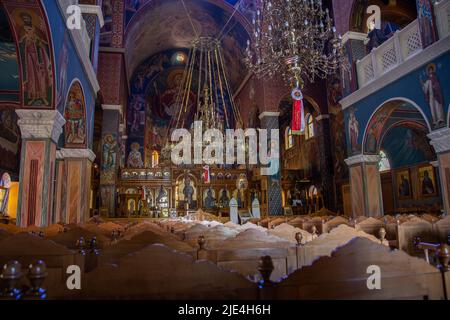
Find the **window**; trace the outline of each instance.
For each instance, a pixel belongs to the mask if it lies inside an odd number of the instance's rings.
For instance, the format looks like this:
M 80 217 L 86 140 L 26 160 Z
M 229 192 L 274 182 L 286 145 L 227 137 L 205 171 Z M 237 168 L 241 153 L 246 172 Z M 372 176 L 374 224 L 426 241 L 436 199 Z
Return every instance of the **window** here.
M 389 171 L 391 168 L 389 160 L 387 157 L 386 153 L 384 151 L 380 151 L 380 156 L 381 158 L 379 163 L 378 166 L 379 171 L 382 172 Z
M 306 140 L 313 138 L 315 136 L 314 129 L 314 119 L 312 115 L 311 114 L 307 114 L 306 118 L 305 116 L 306 125 L 305 136 Z
M 154 168 L 158 166 L 159 162 L 159 155 L 158 151 L 154 150 L 152 153 L 152 168 Z
M 292 129 L 289 127 L 287 127 L 285 133 L 285 146 L 286 150 L 293 148 L 294 144 L 294 138 L 292 133 Z

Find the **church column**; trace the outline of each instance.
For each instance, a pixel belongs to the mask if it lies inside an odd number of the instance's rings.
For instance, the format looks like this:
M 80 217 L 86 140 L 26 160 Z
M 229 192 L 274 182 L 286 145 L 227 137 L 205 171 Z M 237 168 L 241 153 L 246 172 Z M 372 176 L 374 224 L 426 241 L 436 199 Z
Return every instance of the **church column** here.
M 380 155 L 357 155 L 344 160 L 349 167 L 351 200 L 353 216 L 365 216 L 372 217 L 381 216 L 384 214 L 383 207 L 381 180 L 378 165 L 380 159 Z
M 82 223 L 88 220 L 89 216 L 91 189 L 92 164 L 95 159 L 95 155 L 91 149 L 62 149 L 57 151 L 58 164 L 57 169 L 57 181 L 56 192 L 58 199 L 56 207 L 59 211 L 55 212 L 59 220 L 55 222 L 73 223 L 77 224 Z
M 120 148 L 119 125 L 121 117 L 122 105 L 102 105 L 103 112 L 102 133 L 102 151 L 101 168 L 100 183 L 101 205 L 100 214 L 110 217 L 115 216 L 117 184 L 118 171 L 120 159 L 119 160 Z
M 431 140 L 430 144 L 433 146 L 437 154 L 438 160 L 438 170 L 439 168 L 438 176 L 440 180 L 444 210 L 445 213 L 450 214 L 450 128 L 444 128 L 439 130 L 434 131 L 428 135 Z
M 65 123 L 64 117 L 56 110 L 31 110 L 20 109 L 16 110 L 19 118 L 18 123 L 21 130 L 22 144 L 20 171 L 19 202 L 18 206 L 17 225 L 24 227 L 32 225 L 43 227 L 47 226 L 53 221 L 53 190 L 55 173 L 56 145 L 61 134 Z
M 265 214 L 272 216 L 281 215 L 283 214 L 282 205 L 281 173 L 279 169 L 276 174 L 272 176 L 263 176 L 262 179 L 266 179 L 267 183 L 267 189 L 262 191 L 266 193 L 266 197 L 268 205 Z M 268 146 L 270 149 L 271 143 L 271 135 L 270 130 L 275 129 L 279 129 L 279 123 L 278 119 L 279 115 L 279 112 L 262 112 L 259 117 L 261 121 L 261 129 L 267 129 Z M 278 162 L 278 168 L 281 168 L 280 160 L 279 158 L 275 160 Z M 278 141 L 278 146 L 280 145 L 280 141 Z
M 333 177 L 333 165 L 331 153 L 330 128 L 330 119 L 329 115 L 319 115 L 316 119 L 318 123 L 318 127 L 320 158 L 320 163 L 322 182 L 322 195 L 323 193 L 325 207 L 332 211 L 335 210 L 335 203 Z

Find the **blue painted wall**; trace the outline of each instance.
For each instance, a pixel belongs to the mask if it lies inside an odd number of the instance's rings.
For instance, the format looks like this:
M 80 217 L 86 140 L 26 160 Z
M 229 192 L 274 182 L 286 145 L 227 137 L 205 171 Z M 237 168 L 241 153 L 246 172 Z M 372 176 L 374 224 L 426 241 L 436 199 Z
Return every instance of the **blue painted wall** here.
M 450 100 L 450 71 L 450 52 L 447 52 L 436 59 L 425 64 L 400 79 L 359 101 L 355 104 L 344 110 L 346 133 L 347 144 L 350 145 L 348 125 L 350 108 L 355 108 L 355 114 L 359 123 L 359 135 L 358 139 L 359 145 L 362 145 L 362 141 L 364 137 L 364 131 L 371 117 L 377 108 L 386 101 L 393 98 L 405 98 L 411 100 L 419 106 L 427 118 L 428 122 L 432 123 L 431 111 L 426 100 L 426 97 L 422 89 L 421 80 L 426 78 L 426 67 L 432 63 L 436 65 L 436 73 L 440 83 L 443 95 L 444 103 L 444 111 L 448 118 L 448 111 Z
M 85 94 L 87 125 L 88 147 L 92 149 L 93 133 L 95 98 L 95 92 L 91 86 L 81 61 L 76 51 L 75 46 L 71 37 L 69 31 L 66 27 L 66 21 L 60 10 L 56 0 L 46 0 L 42 2 L 45 8 L 52 33 L 52 39 L 56 69 L 57 104 L 57 108 L 63 115 L 67 92 L 73 80 L 77 78 L 81 83 Z

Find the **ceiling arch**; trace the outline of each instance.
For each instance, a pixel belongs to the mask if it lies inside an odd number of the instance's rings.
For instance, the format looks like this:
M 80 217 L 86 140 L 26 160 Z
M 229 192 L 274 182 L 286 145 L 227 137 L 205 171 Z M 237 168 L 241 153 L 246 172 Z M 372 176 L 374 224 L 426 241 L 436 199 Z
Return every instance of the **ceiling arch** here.
M 156 53 L 174 49 L 190 48 L 192 40 L 196 37 L 188 17 L 180 0 L 153 0 L 148 2 L 134 14 L 126 28 L 124 42 L 126 50 L 125 57 L 129 79 L 140 63 Z M 224 58 L 227 66 L 230 81 L 235 91 L 247 73 L 243 60 L 247 39 L 249 39 L 249 24 L 247 20 L 240 12 L 236 12 L 233 18 L 227 27 L 222 41 Z M 185 0 L 186 6 L 190 14 L 197 34 L 201 36 L 217 37 L 229 19 L 235 8 L 222 0 L 205 0 L 199 1 Z

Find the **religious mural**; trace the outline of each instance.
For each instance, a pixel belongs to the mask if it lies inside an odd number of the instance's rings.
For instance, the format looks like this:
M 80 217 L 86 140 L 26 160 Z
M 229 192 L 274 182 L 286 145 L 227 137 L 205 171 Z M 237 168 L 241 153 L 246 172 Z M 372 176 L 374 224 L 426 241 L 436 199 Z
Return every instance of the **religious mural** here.
M 420 193 L 422 197 L 432 197 L 437 195 L 437 188 L 436 179 L 434 171 L 434 168 L 430 165 L 425 165 L 427 166 L 420 167 L 418 171 L 419 184 L 418 185 L 420 189 Z
M 412 197 L 411 180 L 409 169 L 405 169 L 403 170 L 397 171 L 395 177 L 396 177 L 397 191 L 397 195 L 398 199 L 403 200 L 409 199 Z
M 184 207 L 187 203 L 191 209 L 197 207 L 197 189 L 195 185 L 195 181 L 193 179 L 190 175 L 186 175 L 181 177 L 177 181 L 177 202 L 178 206 Z
M 358 120 L 356 116 L 356 112 L 355 108 L 351 107 L 348 113 L 347 126 L 347 130 L 349 145 L 349 149 L 348 151 L 350 155 L 353 155 L 357 153 L 361 150 L 361 147 L 359 143 L 360 129 L 360 125 Z
M 203 199 L 204 204 L 203 204 L 206 209 L 212 209 L 216 207 L 216 195 L 214 190 L 210 187 L 208 189 L 204 190 L 203 197 L 204 201 Z
M 383 138 L 381 144 L 381 149 L 385 151 L 389 158 L 389 161 L 392 168 L 400 168 L 400 167 L 434 161 L 436 157 L 432 148 L 426 136 L 427 132 L 425 128 L 420 129 L 407 126 L 408 125 L 401 125 L 393 128 L 388 131 Z
M 152 167 L 152 151 L 161 151 L 166 141 L 168 127 L 171 120 L 176 118 L 180 109 L 179 93 L 183 78 L 184 68 L 187 58 L 187 51 L 172 50 L 167 52 L 156 54 L 140 65 L 136 70 L 131 81 L 131 93 L 129 101 L 127 121 L 128 135 L 126 152 L 128 165 L 143 167 Z M 192 91 L 188 98 L 188 112 L 185 119 L 180 119 L 179 127 L 187 127 L 193 120 L 195 108 L 196 95 Z M 130 155 L 133 159 L 129 163 Z M 142 158 L 142 163 L 137 158 Z
M 20 163 L 19 158 L 21 142 L 20 135 L 20 129 L 17 124 L 18 119 L 17 115 L 15 111 L 16 106 L 12 105 L 0 105 L 0 155 L 1 153 L 0 162 L 0 168 L 11 171 L 18 174 L 19 172 L 19 167 Z
M 86 146 L 86 118 L 85 113 L 86 107 L 84 99 L 84 94 L 80 82 L 75 82 L 71 87 L 68 94 L 64 115 L 66 120 L 65 129 L 65 139 L 66 147 L 75 147 L 82 148 Z
M 432 115 L 432 125 L 433 129 L 439 128 L 446 125 L 444 110 L 444 102 L 443 95 L 440 83 L 436 73 L 437 64 L 429 64 L 426 68 L 425 74 L 422 74 L 420 80 L 424 94 Z
M 142 159 L 142 155 L 141 150 L 140 152 L 141 147 L 139 143 L 133 142 L 130 147 L 131 149 L 128 156 L 127 163 L 127 167 L 130 168 L 143 168 L 144 164 L 143 160 Z
M 53 55 L 50 37 L 47 32 L 47 25 L 43 17 L 44 16 L 38 3 L 36 1 L 35 6 L 30 6 L 26 8 L 17 7 L 13 2 L 6 2 L 5 6 L 12 20 L 18 42 L 22 70 L 23 92 L 23 103 L 25 106 L 38 107 L 54 107 L 53 98 L 54 88 L 53 81 L 54 77 L 53 70 Z
M 218 206 L 221 208 L 228 208 L 229 206 L 230 197 L 230 193 L 228 189 L 221 189 L 219 193 Z
M 347 157 L 345 134 L 345 127 L 344 114 L 341 106 L 339 102 L 342 98 L 342 89 L 341 82 L 338 78 L 334 78 L 329 83 L 327 87 L 328 91 L 328 107 L 330 118 L 330 133 L 332 145 L 332 152 L 334 172 L 338 178 L 343 178 L 347 175 L 348 169 L 344 161 Z
M 433 0 L 416 0 L 417 8 L 417 14 L 419 23 L 419 27 L 421 35 L 422 44 L 423 48 L 425 48 L 437 41 L 437 33 L 434 19 Z
M 115 133 L 103 135 L 102 159 L 102 163 L 101 184 L 115 184 L 115 173 L 117 157 L 118 147 L 117 140 L 117 136 Z
M 377 154 L 375 146 L 380 143 L 380 132 L 394 124 L 390 116 L 388 121 L 389 109 L 383 109 L 392 102 L 397 101 L 398 108 L 390 109 L 397 118 L 416 124 L 420 124 L 420 127 L 434 130 L 443 127 L 447 124 L 446 115 L 448 111 L 450 92 L 449 88 L 441 84 L 450 82 L 450 73 L 446 72 L 446 66 L 450 64 L 450 55 L 444 55 L 417 69 L 398 80 L 370 95 L 344 110 L 346 125 L 346 133 L 349 156 L 359 153 L 360 146 L 364 144 L 364 151 L 373 154 Z M 382 106 L 374 116 L 375 110 Z M 362 130 L 366 130 L 365 137 Z M 399 101 L 404 103 L 399 106 Z

